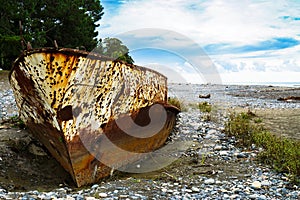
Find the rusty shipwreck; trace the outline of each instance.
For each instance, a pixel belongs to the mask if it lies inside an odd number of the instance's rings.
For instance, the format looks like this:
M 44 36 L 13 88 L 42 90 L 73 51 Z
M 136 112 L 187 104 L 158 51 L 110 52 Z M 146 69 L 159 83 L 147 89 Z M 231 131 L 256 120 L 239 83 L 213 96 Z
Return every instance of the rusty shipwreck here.
M 176 115 L 179 111 L 176 107 L 167 104 L 167 78 L 161 74 L 148 68 L 127 64 L 121 61 L 111 59 L 97 54 L 74 49 L 60 48 L 42 48 L 24 51 L 14 64 L 10 74 L 10 79 L 21 118 L 27 126 L 28 130 L 41 142 L 72 177 L 78 187 L 96 182 L 110 174 L 113 169 L 117 169 L 135 161 L 140 158 L 139 154 L 150 152 L 163 146 L 175 123 Z M 151 121 L 148 113 L 153 106 L 152 114 L 156 120 Z M 155 134 L 144 134 L 155 129 Z M 163 109 L 154 106 L 159 104 Z M 116 147 L 123 151 L 116 151 Z M 132 130 L 135 134 L 129 134 Z

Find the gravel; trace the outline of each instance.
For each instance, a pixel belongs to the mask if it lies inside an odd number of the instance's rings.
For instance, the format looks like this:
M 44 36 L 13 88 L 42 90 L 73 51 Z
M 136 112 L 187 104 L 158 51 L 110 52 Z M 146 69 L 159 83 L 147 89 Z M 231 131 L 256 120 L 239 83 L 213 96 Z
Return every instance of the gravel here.
M 188 112 L 179 113 L 178 122 L 169 140 L 169 143 L 183 139 L 192 142 L 182 156 L 182 160 L 176 165 L 156 173 L 152 178 L 130 174 L 124 174 L 119 177 L 117 175 L 107 179 L 102 182 L 82 188 L 75 188 L 63 185 L 54 190 L 48 191 L 40 191 L 36 190 L 28 191 L 10 191 L 0 186 L 0 199 L 39 199 L 43 200 L 52 199 L 85 200 L 102 199 L 168 199 L 172 200 L 183 199 L 254 199 L 262 200 L 269 199 L 300 199 L 300 195 L 299 186 L 289 184 L 288 179 L 284 174 L 276 173 L 266 166 L 261 165 L 254 160 L 261 149 L 256 148 L 254 144 L 250 150 L 243 149 L 237 147 L 235 138 L 226 136 L 223 132 L 224 128 L 223 126 L 226 119 L 226 113 L 218 113 L 218 120 L 213 120 L 209 121 L 205 120 L 204 114 L 195 109 L 189 109 Z M 189 102 L 195 102 L 199 101 L 197 95 L 211 93 L 213 98 L 205 100 L 214 103 L 221 103 L 228 106 L 240 106 L 278 108 L 300 108 L 300 103 L 286 103 L 278 102 L 274 99 L 264 98 L 255 99 L 242 97 L 232 97 L 244 86 L 228 86 L 198 85 L 194 86 L 188 85 L 171 85 L 170 90 L 172 94 Z M 12 90 L 0 92 L 0 119 L 9 118 L 17 113 L 16 106 L 14 102 Z M 253 86 L 255 91 L 259 89 Z

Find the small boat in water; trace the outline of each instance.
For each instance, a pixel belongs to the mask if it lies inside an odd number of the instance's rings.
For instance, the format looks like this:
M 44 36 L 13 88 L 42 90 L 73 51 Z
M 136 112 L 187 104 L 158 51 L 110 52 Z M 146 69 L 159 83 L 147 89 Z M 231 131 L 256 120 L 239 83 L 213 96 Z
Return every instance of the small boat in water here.
M 179 109 L 167 103 L 167 78 L 161 74 L 151 69 L 129 64 L 93 53 L 74 49 L 62 48 L 41 48 L 26 51 L 16 60 L 10 73 L 10 83 L 13 89 L 16 102 L 22 119 L 31 133 L 41 142 L 72 177 L 78 187 L 94 183 L 107 176 L 114 170 L 122 169 L 141 158 L 146 154 L 162 147 L 174 126 Z

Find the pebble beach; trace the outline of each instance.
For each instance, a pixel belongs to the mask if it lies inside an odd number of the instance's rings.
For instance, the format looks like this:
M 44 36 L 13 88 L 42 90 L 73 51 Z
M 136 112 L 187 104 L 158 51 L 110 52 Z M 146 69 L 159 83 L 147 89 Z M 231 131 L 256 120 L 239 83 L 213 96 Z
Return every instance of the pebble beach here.
M 300 108 L 300 102 L 283 102 L 276 100 L 280 97 L 293 96 L 300 96 L 300 88 L 294 87 L 259 86 L 223 85 L 207 84 L 203 85 L 181 84 L 169 84 L 169 95 L 181 99 L 186 106 L 186 111 L 180 113 L 175 127 L 169 138 L 168 143 L 183 139 L 190 144 L 178 159 L 173 163 L 158 171 L 144 174 L 133 174 L 121 172 L 116 172 L 106 179 L 96 184 L 82 188 L 76 188 L 66 173 L 62 171 L 59 177 L 47 170 L 39 171 L 44 165 L 36 160 L 47 160 L 49 167 L 57 164 L 46 151 L 43 155 L 36 155 L 27 148 L 34 138 L 28 135 L 26 130 L 10 127 L 4 123 L 0 125 L 0 187 L 0 199 L 26 199 L 30 200 L 39 199 L 43 200 L 58 199 L 79 200 L 108 199 L 168 199 L 172 200 L 187 199 L 256 199 L 260 200 L 275 199 L 300 199 L 300 190 L 299 185 L 290 184 L 288 175 L 274 172 L 269 166 L 262 165 L 255 160 L 257 154 L 264 150 L 253 145 L 249 150 L 237 146 L 235 138 L 226 136 L 224 132 L 224 127 L 229 111 L 235 108 L 257 110 L 258 114 L 262 110 L 282 110 L 293 111 L 296 116 Z M 0 121 L 4 121 L 18 114 L 12 91 L 9 87 L 7 81 L 3 78 L 0 82 Z M 202 113 L 191 105 L 196 104 L 202 101 L 206 101 L 215 106 L 210 121 L 205 118 L 206 113 Z M 10 142 L 16 138 L 26 143 L 23 158 L 17 150 L 12 150 Z M 293 131 L 293 137 L 300 139 L 299 127 L 295 127 Z M 200 99 L 198 94 L 211 94 L 211 99 Z M 22 179 L 12 176 L 12 172 L 20 175 Z M 56 166 L 57 170 L 61 170 L 60 166 Z

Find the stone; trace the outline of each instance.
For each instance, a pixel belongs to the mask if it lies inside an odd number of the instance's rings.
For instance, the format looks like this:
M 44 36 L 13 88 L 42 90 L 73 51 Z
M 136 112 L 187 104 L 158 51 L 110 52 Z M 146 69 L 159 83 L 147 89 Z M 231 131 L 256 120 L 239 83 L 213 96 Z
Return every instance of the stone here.
M 208 130 L 207 134 L 212 135 L 212 134 L 216 134 L 217 132 L 217 131 L 213 129 L 209 129 L 211 130 Z
M 189 189 L 184 190 L 188 193 L 191 193 L 194 192 L 190 189 Z
M 227 156 L 228 155 L 228 151 L 220 151 L 219 154 L 221 156 Z
M 261 189 L 261 182 L 257 181 L 255 181 L 251 184 L 251 188 L 256 189 Z
M 94 197 L 85 197 L 85 200 L 96 200 L 96 198 Z
M 98 184 L 94 184 L 91 188 L 92 189 L 96 189 L 100 186 Z
M 270 186 L 272 184 L 267 180 L 265 180 L 261 182 L 261 185 L 264 186 Z
M 200 189 L 194 186 L 190 189 L 194 192 L 200 192 Z
M 215 182 L 215 180 L 211 178 L 207 179 L 203 182 L 206 184 L 214 184 Z
M 167 189 L 166 188 L 162 188 L 161 191 L 165 193 L 167 192 Z
M 105 193 L 102 192 L 97 195 L 101 198 L 105 198 L 109 195 L 106 193 Z
M 216 145 L 214 148 L 214 150 L 222 150 L 223 146 L 222 148 L 222 145 Z
M 257 194 L 252 194 L 248 196 L 250 197 L 248 198 L 252 199 L 256 199 L 260 196 Z
M 247 158 L 249 156 L 245 153 L 241 152 L 242 153 L 237 153 L 236 157 L 239 158 Z

